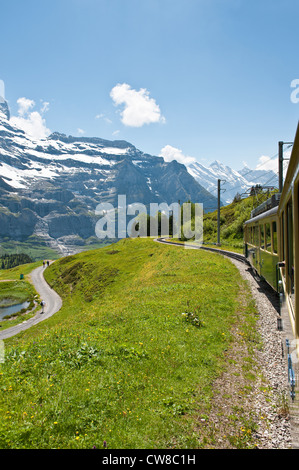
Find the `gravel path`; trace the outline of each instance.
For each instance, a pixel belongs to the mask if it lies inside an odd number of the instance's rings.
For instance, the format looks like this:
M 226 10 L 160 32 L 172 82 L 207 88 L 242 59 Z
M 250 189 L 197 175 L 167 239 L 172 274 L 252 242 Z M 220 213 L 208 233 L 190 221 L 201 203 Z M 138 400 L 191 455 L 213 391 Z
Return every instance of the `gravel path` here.
M 61 298 L 59 296 L 47 283 L 44 278 L 43 273 L 46 268 L 41 266 L 32 271 L 30 276 L 33 284 L 37 292 L 39 293 L 41 300 L 45 301 L 44 313 L 41 310 L 32 318 L 17 325 L 0 332 L 0 340 L 6 339 L 19 333 L 48 318 L 57 312 L 61 308 L 62 304 Z

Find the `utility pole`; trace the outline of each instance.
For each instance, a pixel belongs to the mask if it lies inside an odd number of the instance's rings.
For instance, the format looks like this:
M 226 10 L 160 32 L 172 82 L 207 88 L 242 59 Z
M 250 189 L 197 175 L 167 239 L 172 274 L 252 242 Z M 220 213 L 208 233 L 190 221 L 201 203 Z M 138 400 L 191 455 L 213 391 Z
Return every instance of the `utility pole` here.
M 279 140 L 278 145 L 279 160 L 278 164 L 279 168 L 278 167 L 279 173 L 279 193 L 283 192 L 282 191 L 283 185 L 283 142 Z
M 218 179 L 217 191 L 218 205 L 217 223 L 217 245 L 220 245 L 220 194 L 221 188 L 220 190 L 221 181 L 222 180 Z
M 226 190 L 224 189 L 221 190 L 221 181 L 224 183 L 227 181 L 225 180 L 218 179 L 217 184 L 217 198 L 218 202 L 217 219 L 217 245 L 220 246 L 220 197 L 221 191 L 224 191 Z
M 279 141 L 278 144 L 278 152 L 279 160 L 278 164 L 279 176 L 279 193 L 281 193 L 283 189 L 283 161 L 288 159 L 284 159 L 283 156 L 283 146 L 284 144 L 293 145 L 293 142 L 287 142 Z

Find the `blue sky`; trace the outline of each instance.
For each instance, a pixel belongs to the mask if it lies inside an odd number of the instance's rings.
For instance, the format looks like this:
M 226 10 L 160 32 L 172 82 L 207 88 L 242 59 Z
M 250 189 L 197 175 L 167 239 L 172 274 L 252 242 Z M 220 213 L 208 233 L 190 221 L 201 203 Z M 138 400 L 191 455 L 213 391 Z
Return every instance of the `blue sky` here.
M 166 159 L 176 154 L 183 162 L 194 158 L 206 165 L 217 159 L 235 169 L 240 169 L 245 161 L 252 168 L 259 164 L 262 156 L 272 157 L 276 154 L 278 140 L 292 141 L 296 130 L 299 112 L 299 100 L 291 101 L 291 93 L 297 90 L 291 87 L 292 80 L 299 79 L 298 58 L 298 28 L 299 4 L 296 0 L 159 0 L 11 0 L 1 4 L 0 42 L 1 46 L 0 79 L 5 83 L 5 96 L 15 119 L 32 119 L 31 113 L 36 112 L 33 125 L 42 126 L 49 132 L 57 131 L 73 135 L 95 136 L 111 140 L 127 140 L 143 151 L 155 155 L 168 151 Z

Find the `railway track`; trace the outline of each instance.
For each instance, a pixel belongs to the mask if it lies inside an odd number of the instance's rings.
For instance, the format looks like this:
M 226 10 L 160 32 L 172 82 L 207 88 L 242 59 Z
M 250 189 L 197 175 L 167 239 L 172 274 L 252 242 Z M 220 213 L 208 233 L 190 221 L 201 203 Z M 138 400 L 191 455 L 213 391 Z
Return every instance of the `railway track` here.
M 221 249 L 209 247 L 194 245 L 188 243 L 188 247 L 194 249 L 200 249 L 213 252 L 224 255 L 242 262 L 249 264 L 247 260 L 244 255 L 237 253 Z M 182 246 L 182 243 L 176 242 L 171 241 L 164 238 L 157 238 L 156 241 L 160 243 Z

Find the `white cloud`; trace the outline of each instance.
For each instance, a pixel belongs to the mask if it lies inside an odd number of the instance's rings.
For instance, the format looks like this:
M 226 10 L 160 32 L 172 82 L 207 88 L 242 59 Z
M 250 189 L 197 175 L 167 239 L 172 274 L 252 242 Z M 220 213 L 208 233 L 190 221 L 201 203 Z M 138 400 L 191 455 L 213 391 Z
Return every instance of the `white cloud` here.
M 278 158 L 272 159 L 268 156 L 262 155 L 259 159 L 256 168 L 256 170 L 265 170 L 269 171 L 271 170 L 277 173 L 278 169 Z
M 77 131 L 79 135 L 83 135 L 85 132 L 83 129 L 79 128 L 78 127 Z
M 272 170 L 275 174 L 278 174 L 278 157 L 272 158 L 271 157 L 262 155 L 259 159 L 258 165 L 256 167 L 257 170 L 264 170 L 268 171 Z M 284 160 L 283 163 L 283 173 L 285 177 L 288 167 L 289 161 L 291 154 L 291 145 L 284 150 L 283 155 Z
M 196 161 L 197 160 L 193 157 L 184 155 L 182 151 L 182 150 L 176 148 L 171 146 L 172 145 L 166 145 L 165 147 L 161 149 L 160 154 L 160 156 L 162 156 L 166 162 L 171 162 L 169 161 L 175 160 L 182 164 L 187 165 Z
M 31 108 L 32 108 L 35 106 L 35 102 L 32 100 L 28 99 L 24 97 L 22 97 L 18 99 L 17 102 L 19 106 L 18 112 L 19 116 L 23 116 L 27 114 Z
M 49 110 L 49 104 L 51 103 L 44 101 L 40 100 L 42 101 L 41 113 L 43 114 Z
M 102 113 L 101 114 L 97 114 L 95 117 L 95 119 L 103 119 L 106 123 L 111 124 L 112 124 L 112 121 Z
M 132 127 L 140 127 L 146 124 L 162 122 L 165 122 L 165 118 L 162 115 L 159 107 L 156 103 L 154 99 L 149 97 L 149 92 L 143 88 L 138 91 L 131 88 L 129 84 L 124 83 L 122 84 L 118 84 L 111 90 L 110 95 L 116 106 L 124 105 L 124 109 L 120 112 L 122 122 L 124 125 Z
M 24 131 L 27 135 L 34 139 L 41 139 L 45 138 L 49 135 L 51 131 L 47 128 L 45 120 L 42 116 L 38 111 L 30 111 L 35 105 L 35 101 L 22 97 L 17 100 L 19 108 L 18 109 L 18 116 L 12 116 L 10 120 L 12 124 L 18 127 Z M 42 112 L 48 111 L 49 107 L 49 103 L 43 101 Z
M 5 98 L 5 86 L 4 81 L 0 79 L 0 98 L 6 99 Z

